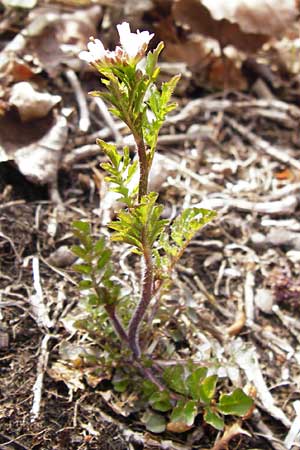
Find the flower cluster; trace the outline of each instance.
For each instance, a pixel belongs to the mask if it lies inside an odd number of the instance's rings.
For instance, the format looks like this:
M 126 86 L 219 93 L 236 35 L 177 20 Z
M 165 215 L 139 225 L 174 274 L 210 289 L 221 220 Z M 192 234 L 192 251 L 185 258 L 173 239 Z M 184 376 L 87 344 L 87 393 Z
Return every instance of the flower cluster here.
M 137 33 L 131 33 L 129 24 L 125 22 L 121 24 L 117 25 L 121 46 L 117 46 L 114 51 L 107 50 L 105 49 L 101 40 L 92 38 L 88 44 L 88 51 L 84 51 L 79 54 L 80 59 L 85 61 L 97 68 L 105 67 L 113 65 L 136 65 L 144 56 L 148 46 L 148 44 L 154 35 L 149 33 L 148 31 L 141 31 L 137 30 Z

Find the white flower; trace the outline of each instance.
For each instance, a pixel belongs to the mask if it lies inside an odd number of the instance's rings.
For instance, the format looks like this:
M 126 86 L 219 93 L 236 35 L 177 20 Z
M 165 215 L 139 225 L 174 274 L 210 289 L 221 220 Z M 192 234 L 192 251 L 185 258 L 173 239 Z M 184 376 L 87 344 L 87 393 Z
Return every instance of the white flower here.
M 129 58 L 136 62 L 140 60 L 144 55 L 147 48 L 149 42 L 155 34 L 151 34 L 147 31 L 140 32 L 138 29 L 136 33 L 131 33 L 129 23 L 124 22 L 117 26 L 118 31 L 120 38 L 120 42 L 123 49 L 127 54 Z
M 84 51 L 79 54 L 79 58 L 95 66 L 107 66 L 117 64 L 137 64 L 143 57 L 147 49 L 149 41 L 155 36 L 147 31 L 140 32 L 138 29 L 136 33 L 131 33 L 129 24 L 125 22 L 116 26 L 119 34 L 121 47 L 117 46 L 113 52 L 105 49 L 102 42 L 98 39 L 90 38 L 90 41 L 87 46 L 89 51 Z
M 99 39 L 90 38 L 91 40 L 87 45 L 88 51 L 82 51 L 79 55 L 80 59 L 81 59 L 89 63 L 92 63 L 97 61 L 103 59 L 107 51 L 105 49 L 102 43 Z

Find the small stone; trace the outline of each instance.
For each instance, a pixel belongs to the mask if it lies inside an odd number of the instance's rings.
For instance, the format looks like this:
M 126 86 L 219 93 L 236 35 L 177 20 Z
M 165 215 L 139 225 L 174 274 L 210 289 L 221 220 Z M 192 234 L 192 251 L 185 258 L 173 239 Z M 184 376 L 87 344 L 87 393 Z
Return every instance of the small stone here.
M 50 264 L 51 264 L 56 267 L 62 268 L 70 266 L 74 263 L 77 258 L 73 253 L 68 246 L 61 246 L 50 255 L 48 260 Z
M 261 289 L 257 289 L 255 296 L 255 305 L 263 312 L 267 314 L 272 314 L 272 309 L 274 301 L 274 296 L 271 290 L 263 288 L 259 288 Z

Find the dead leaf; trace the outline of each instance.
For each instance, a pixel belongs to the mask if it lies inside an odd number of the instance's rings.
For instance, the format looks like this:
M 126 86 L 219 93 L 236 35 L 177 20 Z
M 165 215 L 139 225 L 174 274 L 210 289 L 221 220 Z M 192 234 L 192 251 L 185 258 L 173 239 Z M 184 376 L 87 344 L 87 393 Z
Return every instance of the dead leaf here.
M 271 37 L 279 37 L 290 26 L 295 22 L 299 13 L 298 8 L 298 0 L 262 0 L 254 2 L 251 0 L 233 0 L 229 2 L 222 0 L 216 0 L 212 2 L 209 0 L 175 0 L 173 7 L 173 12 L 174 18 L 180 25 L 189 26 L 192 32 L 211 37 L 217 40 L 222 48 L 232 45 L 241 50 L 248 52 L 253 52 L 257 50 Z
M 205 44 L 200 36 L 192 36 L 190 39 L 178 40 L 175 42 L 167 42 L 166 48 L 164 54 L 164 58 L 169 61 L 174 61 L 185 62 L 189 67 L 193 67 L 201 61 L 205 60 L 208 54 Z
M 227 89 L 231 89 L 241 90 L 246 89 L 247 85 L 246 80 L 242 74 L 240 66 L 238 67 L 235 60 L 231 58 L 227 58 L 226 55 L 223 59 L 216 57 L 212 58 L 210 65 L 208 66 L 207 75 L 207 80 L 209 86 L 215 89 L 224 89 L 224 81 L 226 78 L 226 85 Z
M 264 33 L 258 34 L 245 33 L 242 31 L 237 23 L 232 23 L 225 19 L 219 20 L 215 20 L 207 7 L 202 4 L 201 0 L 176 0 L 173 7 L 173 11 L 174 19 L 181 25 L 190 27 L 190 28 L 193 33 L 197 33 L 216 39 L 219 43 L 221 48 L 224 48 L 229 45 L 234 45 L 235 47 L 248 52 L 254 52 L 259 48 L 269 39 Z
M 287 168 L 285 169 L 275 173 L 275 176 L 277 180 L 284 180 L 291 181 L 291 182 L 295 180 L 295 175 L 293 171 L 291 169 Z
M 241 331 L 244 327 L 246 323 L 246 316 L 244 312 L 243 311 L 239 311 L 236 316 L 235 322 L 229 327 L 227 329 L 227 333 L 231 336 L 237 336 Z
M 70 366 L 62 362 L 58 361 L 53 363 L 52 367 L 47 371 L 50 377 L 56 381 L 63 381 L 67 385 L 69 389 L 76 392 L 78 389 L 82 390 L 84 389 L 84 385 L 82 382 L 83 375 L 82 370 L 77 369 L 72 366 Z
M 178 433 L 182 433 L 190 430 L 195 425 L 188 425 L 184 422 L 169 422 L 167 425 L 167 430 L 171 432 Z
M 250 433 L 245 430 L 241 428 L 240 424 L 237 422 L 233 424 L 225 427 L 225 430 L 223 434 L 220 439 L 218 439 L 214 446 L 210 449 L 213 450 L 220 450 L 227 449 L 229 441 L 235 437 L 240 434 L 245 434 L 243 435 L 251 436 Z
M 61 97 L 57 95 L 52 95 L 47 92 L 40 92 L 35 89 L 31 83 L 23 81 L 24 82 L 17 83 L 12 87 L 10 96 L 9 103 L 17 108 L 21 119 L 24 122 L 39 118 L 45 117 L 53 107 L 61 101 Z
M 52 265 L 59 268 L 63 268 L 71 266 L 75 261 L 77 257 L 73 254 L 69 247 L 70 246 L 63 245 L 59 247 L 55 250 L 55 251 L 51 253 L 48 259 L 48 262 Z
M 29 16 L 29 20 L 32 20 L 31 34 L 28 43 L 27 50 L 33 55 L 37 57 L 42 67 L 53 77 L 60 73 L 64 64 L 77 71 L 82 65 L 78 57 L 78 52 L 86 47 L 86 43 L 90 36 L 97 36 L 97 31 L 96 27 L 100 19 L 102 12 L 101 6 L 95 5 L 88 8 L 75 10 L 72 13 L 62 12 L 56 8 L 50 7 L 42 7 L 34 10 Z
M 91 35 L 96 36 L 97 32 L 97 26 L 102 14 L 102 9 L 100 5 L 93 5 L 88 8 L 74 10 L 73 12 L 65 12 L 62 7 L 58 7 L 54 5 L 48 5 L 43 7 L 33 9 L 27 17 L 28 25 L 7 44 L 0 53 L 0 73 L 5 73 L 7 79 L 13 67 L 11 63 L 18 53 L 19 58 L 28 56 L 33 57 L 48 74 L 53 77 L 57 76 L 67 66 L 75 70 L 79 70 L 82 64 L 78 58 L 78 52 L 86 48 L 86 43 Z
M 203 5 L 209 10 L 213 18 L 218 21 L 225 19 L 232 23 L 237 23 L 244 33 L 265 34 L 267 25 L 267 35 L 277 37 L 286 32 L 288 27 L 295 22 L 299 14 L 299 2 L 296 0 L 260 0 L 256 1 L 250 0 L 231 0 L 230 2 L 222 0 L 201 0 Z
M 12 113 L 8 113 L 2 119 L 0 116 L 0 126 L 1 130 L 0 139 L 0 151 L 1 161 L 14 160 L 22 174 L 30 180 L 37 183 L 44 184 L 53 182 L 56 178 L 62 150 L 66 142 L 68 133 L 67 120 L 62 116 L 58 116 L 54 119 L 48 115 L 44 118 L 35 121 L 33 126 L 31 122 L 23 123 Z

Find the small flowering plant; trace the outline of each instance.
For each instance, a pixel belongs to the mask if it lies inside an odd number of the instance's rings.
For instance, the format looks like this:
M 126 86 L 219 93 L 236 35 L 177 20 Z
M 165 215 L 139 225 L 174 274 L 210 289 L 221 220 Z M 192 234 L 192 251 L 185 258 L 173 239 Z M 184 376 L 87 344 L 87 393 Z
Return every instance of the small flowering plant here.
M 218 429 L 222 429 L 224 425 L 223 415 L 232 414 L 239 416 L 245 415 L 254 403 L 240 388 L 229 394 L 223 394 L 216 400 L 217 375 L 209 373 L 207 368 L 198 366 L 190 361 L 183 365 L 172 364 L 165 370 L 155 362 L 148 343 L 151 339 L 153 315 L 163 295 L 171 286 L 171 273 L 187 246 L 198 230 L 214 218 L 215 212 L 197 208 L 187 208 L 172 222 L 161 217 L 164 206 L 158 203 L 158 192 L 148 192 L 149 176 L 156 148 L 158 134 L 167 114 L 177 106 L 170 100 L 180 76 L 175 76 L 159 86 L 157 80 L 159 73 L 158 58 L 163 48 L 163 43 L 147 53 L 148 44 L 154 35 L 146 31 L 132 33 L 127 22 L 117 26 L 121 43 L 114 51 L 106 50 L 99 39 L 92 39 L 88 44 L 88 50 L 81 53 L 80 58 L 90 64 L 99 72 L 105 90 L 90 93 L 105 99 L 111 106 L 111 112 L 126 124 L 134 137 L 138 159 L 131 161 L 128 146 L 120 153 L 115 145 L 109 144 L 101 140 L 97 142 L 109 160 L 102 164 L 113 191 L 119 193 L 119 201 L 125 205 L 117 214 L 117 218 L 108 225 L 112 231 L 111 240 L 127 244 L 142 260 L 140 295 L 138 299 L 128 298 L 115 276 L 117 269 L 113 264 L 112 251 L 102 236 L 94 243 L 88 222 L 77 222 L 73 224 L 74 233 L 80 244 L 73 247 L 73 251 L 82 261 L 73 268 L 83 276 L 78 286 L 86 295 L 87 307 L 93 319 L 100 319 L 97 334 L 106 340 L 104 347 L 111 355 L 111 364 L 116 370 L 112 381 L 115 389 L 120 392 L 130 389 L 140 392 L 146 403 L 144 418 L 147 429 L 154 432 L 164 431 L 166 427 L 170 430 L 185 431 L 191 428 L 197 415 L 202 412 L 204 420 Z M 130 182 L 137 171 L 139 180 L 137 186 L 131 187 Z M 136 376 L 143 377 L 143 382 L 136 383 Z M 145 64 L 140 64 L 145 57 Z

